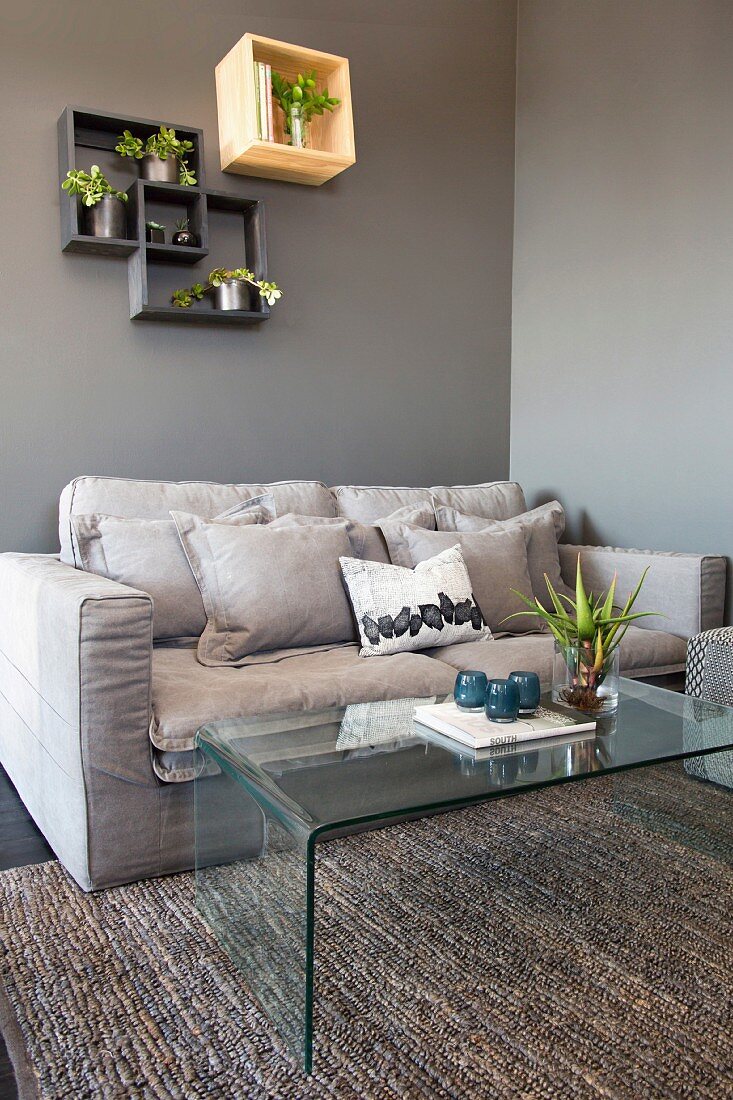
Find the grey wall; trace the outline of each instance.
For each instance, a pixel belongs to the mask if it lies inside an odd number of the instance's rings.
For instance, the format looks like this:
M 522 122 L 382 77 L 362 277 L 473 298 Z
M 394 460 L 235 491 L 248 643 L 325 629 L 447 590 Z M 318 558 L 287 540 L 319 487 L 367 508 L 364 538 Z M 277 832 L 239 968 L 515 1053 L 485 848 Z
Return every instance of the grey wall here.
M 569 510 L 573 539 L 733 555 L 733 4 L 723 0 L 519 0 L 517 146 L 513 315 L 511 471 L 535 499 L 557 494 Z
M 307 6 L 287 1 L 129 0 L 127 4 L 0 0 L 0 126 L 4 169 L 0 189 L 0 402 L 0 549 L 52 550 L 58 490 L 74 475 L 93 472 L 147 478 L 238 480 L 308 477 L 326 480 L 423 484 L 494 479 L 507 475 L 513 179 L 515 0 L 369 0 L 318 0 Z M 267 199 L 270 273 L 287 291 L 271 320 L 257 329 L 217 329 L 130 323 L 124 261 L 60 254 L 55 124 L 67 103 L 200 126 L 205 129 L 208 185 Z M 358 164 L 320 190 L 219 173 L 214 76 L 215 64 L 247 29 L 350 57 Z M 469 75 L 487 110 L 467 109 L 465 83 Z

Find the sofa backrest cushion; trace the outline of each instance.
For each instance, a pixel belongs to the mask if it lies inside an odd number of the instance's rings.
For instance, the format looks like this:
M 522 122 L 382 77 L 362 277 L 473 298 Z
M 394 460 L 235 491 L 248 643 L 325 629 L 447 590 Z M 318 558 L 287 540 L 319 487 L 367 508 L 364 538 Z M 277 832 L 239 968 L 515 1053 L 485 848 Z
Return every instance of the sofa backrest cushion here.
M 222 484 L 207 482 L 161 482 L 97 476 L 82 476 L 73 480 L 61 493 L 59 511 L 59 531 L 62 562 L 80 567 L 81 563 L 72 530 L 71 515 L 95 513 L 141 519 L 170 519 L 169 510 L 178 510 L 209 517 L 216 516 L 245 499 L 265 493 L 272 493 L 277 514 L 289 512 L 322 516 L 335 516 L 335 506 L 331 492 L 323 483 L 315 481 L 292 481 L 269 484 L 256 483 Z
M 493 632 L 523 633 L 537 630 L 537 618 L 528 615 L 506 621 L 506 617 L 527 609 L 512 589 L 531 597 L 532 591 L 524 532 L 521 527 L 491 527 L 479 532 L 463 532 L 429 531 L 403 523 L 384 523 L 382 527 L 393 563 L 415 566 L 457 545 L 461 550 L 472 583 L 474 597 L 482 612 L 484 620 Z
M 83 569 L 147 592 L 153 599 L 153 635 L 155 639 L 199 638 L 206 624 L 206 615 L 200 593 L 179 538 L 176 526 L 171 518 L 151 520 L 93 514 L 72 516 L 76 551 Z M 269 513 L 255 505 L 251 507 L 242 507 L 215 518 L 217 522 L 235 526 L 267 523 Z
M 436 486 L 429 488 L 400 488 L 381 486 L 357 486 L 341 485 L 333 488 L 337 514 L 364 523 L 373 523 L 406 506 L 431 505 L 433 501 L 469 514 L 482 516 L 488 519 L 505 519 L 510 518 L 526 510 L 526 503 L 521 486 L 513 482 L 494 482 L 469 486 Z
M 332 525 L 313 525 L 275 528 L 270 525 L 233 526 L 204 520 L 195 515 L 172 511 L 179 535 L 201 593 L 208 621 L 198 644 L 198 660 L 208 666 L 236 665 L 257 652 L 355 641 L 357 636 L 349 602 L 342 583 L 339 558 L 353 554 L 348 521 Z

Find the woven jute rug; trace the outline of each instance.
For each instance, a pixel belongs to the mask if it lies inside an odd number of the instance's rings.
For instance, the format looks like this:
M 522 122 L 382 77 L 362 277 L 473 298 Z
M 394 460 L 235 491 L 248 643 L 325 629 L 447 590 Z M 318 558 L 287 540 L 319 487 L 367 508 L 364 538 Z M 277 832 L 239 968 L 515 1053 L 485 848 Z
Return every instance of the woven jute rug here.
M 731 851 L 733 839 L 733 792 L 692 779 L 676 764 L 617 780 L 599 779 L 330 842 L 322 847 L 317 869 L 321 885 L 316 927 L 318 967 L 314 1076 L 306 1079 L 249 993 L 246 981 L 212 940 L 194 905 L 193 877 L 187 874 L 84 896 L 55 862 L 0 874 L 3 1006 L 0 1014 L 24 1097 L 307 1098 L 635 1098 L 715 1098 L 733 1095 L 733 925 Z

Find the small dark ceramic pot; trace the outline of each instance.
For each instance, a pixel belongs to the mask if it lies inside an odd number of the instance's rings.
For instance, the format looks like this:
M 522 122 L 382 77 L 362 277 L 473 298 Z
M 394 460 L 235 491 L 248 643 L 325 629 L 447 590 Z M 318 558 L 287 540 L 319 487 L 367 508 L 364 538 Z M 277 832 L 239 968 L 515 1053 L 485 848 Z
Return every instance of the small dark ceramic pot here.
M 93 236 L 121 239 L 127 239 L 126 222 L 126 203 L 115 195 L 105 194 L 98 203 L 91 207 L 83 206 L 86 233 Z
M 519 716 L 528 716 L 534 714 L 539 704 L 541 692 L 539 677 L 535 672 L 516 671 L 509 674 L 509 679 L 514 681 L 518 685 L 520 698 Z
M 213 295 L 214 308 L 222 310 L 238 310 L 247 311 L 251 310 L 251 288 L 249 283 L 240 279 L 225 280 L 220 286 L 214 288 Z
M 171 155 L 164 160 L 152 152 L 143 156 L 139 162 L 140 175 L 142 179 L 159 182 L 178 183 L 179 179 L 179 168 L 177 158 Z
M 459 673 L 456 679 L 454 690 L 454 698 L 457 706 L 469 710 L 481 710 L 484 706 L 488 681 L 485 673 L 478 671 L 465 671 Z
M 488 682 L 486 697 L 485 710 L 486 717 L 491 721 L 498 723 L 506 723 L 513 722 L 518 717 L 520 695 L 518 685 L 511 679 L 493 679 Z
M 172 242 L 174 245 L 181 246 L 196 247 L 198 242 L 195 234 L 187 229 L 185 230 L 177 230 L 172 236 Z
M 150 243 L 165 243 L 165 234 L 164 230 L 158 229 L 153 229 L 146 227 L 146 240 Z

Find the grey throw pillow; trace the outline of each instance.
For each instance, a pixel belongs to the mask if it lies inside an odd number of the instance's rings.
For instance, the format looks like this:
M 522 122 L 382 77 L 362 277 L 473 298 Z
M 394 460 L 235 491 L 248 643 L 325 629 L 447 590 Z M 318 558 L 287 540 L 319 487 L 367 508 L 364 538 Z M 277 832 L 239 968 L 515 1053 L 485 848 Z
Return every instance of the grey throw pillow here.
M 330 518 L 287 513 L 272 522 L 270 526 L 274 528 L 317 525 L 330 525 L 347 523 L 349 536 L 351 540 L 355 557 L 390 564 L 390 555 L 384 535 L 378 526 L 350 520 L 345 517 Z M 401 520 L 426 529 L 435 530 L 436 524 L 435 512 L 430 505 L 415 507 L 409 505 L 399 509 L 390 515 L 385 522 Z
M 393 560 L 398 559 L 400 563 L 408 559 L 416 566 L 456 544 L 461 548 L 477 603 L 481 608 L 486 622 L 493 632 L 523 633 L 538 630 L 538 618 L 528 615 L 505 622 L 507 616 L 526 609 L 524 603 L 510 589 L 515 589 L 531 598 L 532 592 L 524 533 L 521 527 L 493 527 L 489 530 L 472 533 L 428 531 L 409 525 L 389 523 L 382 526 Z
M 359 631 L 361 643 L 360 657 L 379 656 L 489 638 L 491 634 L 485 623 L 480 607 L 473 595 L 470 578 L 459 547 L 454 546 L 410 569 L 351 558 L 341 558 L 341 566 Z
M 206 666 L 234 665 L 255 653 L 283 648 L 353 642 L 356 636 L 350 605 L 341 580 L 339 558 L 353 553 L 346 523 L 275 528 L 272 524 L 241 527 L 206 521 L 189 513 L 171 512 L 201 594 L 208 619 L 198 645 L 198 660 Z
M 83 569 L 147 592 L 153 599 L 153 633 L 155 639 L 199 638 L 206 624 L 206 615 L 199 591 L 180 542 L 175 525 L 171 519 L 140 519 L 95 513 L 70 516 Z M 274 513 L 274 502 L 270 495 L 243 501 L 216 518 L 216 522 L 231 525 L 249 525 L 266 523 Z
M 556 592 L 572 597 L 574 593 L 562 579 L 558 548 L 558 541 L 565 529 L 565 514 L 561 504 L 556 500 L 509 519 L 489 521 L 482 517 L 463 513 L 436 502 L 436 517 L 439 531 L 472 532 L 521 527 L 525 536 L 529 572 L 533 594 L 543 606 L 551 611 L 552 605 L 545 580 L 546 573 Z

